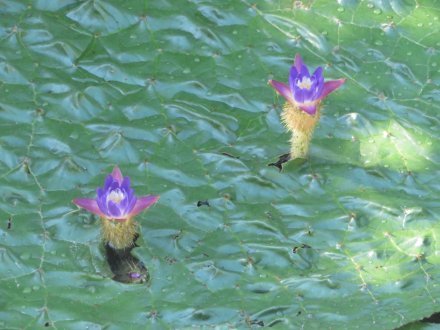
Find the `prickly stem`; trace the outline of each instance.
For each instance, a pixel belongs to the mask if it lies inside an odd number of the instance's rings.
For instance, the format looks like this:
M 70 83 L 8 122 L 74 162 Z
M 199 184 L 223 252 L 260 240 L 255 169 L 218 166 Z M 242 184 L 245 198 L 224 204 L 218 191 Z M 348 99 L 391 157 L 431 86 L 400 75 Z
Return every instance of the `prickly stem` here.
M 291 143 L 291 159 L 300 158 L 306 158 L 308 153 L 310 142 L 312 138 L 314 129 L 320 117 L 320 107 L 318 106 L 316 114 L 310 115 L 287 101 L 283 108 L 282 119 L 286 127 L 292 134 L 290 141 Z
M 109 243 L 112 248 L 119 249 L 123 249 L 132 246 L 137 233 L 137 229 L 138 225 L 134 220 L 130 218 L 123 222 L 119 222 L 103 218 L 101 221 L 101 229 L 102 237 L 105 243 Z

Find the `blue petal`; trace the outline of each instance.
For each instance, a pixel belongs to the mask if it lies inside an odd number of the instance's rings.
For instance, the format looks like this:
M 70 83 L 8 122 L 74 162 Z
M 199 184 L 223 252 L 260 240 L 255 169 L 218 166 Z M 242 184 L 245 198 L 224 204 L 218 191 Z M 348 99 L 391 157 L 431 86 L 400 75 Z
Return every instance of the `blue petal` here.
M 128 203 L 126 208 L 126 212 L 127 214 L 131 212 L 133 209 L 137 201 L 137 199 L 134 195 L 129 199 L 127 199 Z
M 100 209 L 104 214 L 108 214 L 108 210 L 106 202 L 107 196 L 107 192 L 102 189 L 103 188 L 98 188 L 97 191 L 97 199 L 96 199 L 98 206 Z
M 324 80 L 323 71 L 322 67 L 318 67 L 313 74 L 312 77 L 313 84 L 311 89 L 314 91 L 313 96 L 313 100 L 319 99 L 321 96 L 324 86 Z
M 107 204 L 108 211 L 107 215 L 108 215 L 112 218 L 120 218 L 125 213 L 121 209 L 119 205 L 110 200 L 109 200 Z
M 299 75 L 302 80 L 302 77 L 310 77 L 310 74 L 308 69 L 306 65 L 303 64 L 301 67 L 301 70 L 299 74 Z
M 128 202 L 131 203 L 132 200 L 135 199 L 136 199 L 136 197 L 134 193 L 134 190 L 132 189 L 130 189 L 126 191 L 126 194 Z
M 104 186 L 104 190 L 108 190 L 114 181 L 113 177 L 110 175 L 108 175 L 105 180 Z
M 294 65 L 292 66 L 290 70 L 289 77 L 289 86 L 292 93 L 293 93 L 295 85 L 296 85 L 297 78 L 298 76 L 298 72 Z
M 121 214 L 127 214 L 128 207 L 129 201 L 126 195 L 120 202 L 116 204 L 121 212 Z
M 109 193 L 114 190 L 120 188 L 120 185 L 118 181 L 114 181 L 110 184 L 109 188 L 105 191 L 108 193 Z
M 295 82 L 293 93 L 294 98 L 297 103 L 304 103 L 305 95 L 305 90 L 298 87 L 296 83 Z
M 130 179 L 127 175 L 126 177 L 124 177 L 121 186 L 120 184 L 121 189 L 126 190 L 130 189 Z
M 96 189 L 97 197 L 99 200 L 104 194 L 105 196 L 105 190 L 102 188 L 98 188 Z
M 323 70 L 324 69 L 320 66 L 318 67 L 317 67 L 312 76 L 316 78 L 317 80 L 324 81 Z

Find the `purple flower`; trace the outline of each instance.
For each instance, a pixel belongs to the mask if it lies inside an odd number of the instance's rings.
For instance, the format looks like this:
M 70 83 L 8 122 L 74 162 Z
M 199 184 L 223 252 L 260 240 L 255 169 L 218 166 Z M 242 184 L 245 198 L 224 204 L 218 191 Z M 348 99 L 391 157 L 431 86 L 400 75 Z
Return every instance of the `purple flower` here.
M 107 176 L 103 188 L 97 188 L 97 198 L 93 199 L 81 198 L 74 199 L 73 203 L 103 218 L 123 222 L 135 216 L 156 202 L 159 198 L 159 196 L 150 195 L 142 197 L 136 197 L 133 190 L 130 186 L 130 177 L 123 177 L 121 172 L 117 165 L 115 166 L 111 174 Z
M 314 115 L 320 102 L 329 94 L 341 86 L 345 81 L 345 79 L 341 79 L 324 82 L 323 71 L 322 67 L 318 67 L 311 76 L 308 69 L 301 57 L 298 53 L 295 58 L 294 65 L 291 67 L 289 77 L 289 86 L 275 80 L 270 80 L 269 82 L 275 90 L 285 98 L 290 103 L 297 106 L 302 110 L 310 115 Z

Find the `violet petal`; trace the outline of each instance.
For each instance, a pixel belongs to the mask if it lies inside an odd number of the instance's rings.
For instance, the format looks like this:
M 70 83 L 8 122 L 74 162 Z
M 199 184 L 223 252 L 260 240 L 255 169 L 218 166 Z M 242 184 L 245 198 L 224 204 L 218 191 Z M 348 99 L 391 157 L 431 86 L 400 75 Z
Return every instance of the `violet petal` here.
M 120 185 L 118 181 L 114 180 L 111 184 L 106 190 L 106 194 L 107 194 L 116 189 L 120 188 Z
M 299 72 L 299 76 L 302 80 L 302 77 L 310 77 L 310 74 L 307 66 L 303 64 L 301 68 L 301 71 Z
M 109 189 L 110 189 L 110 188 L 114 181 L 114 177 L 113 179 L 112 175 L 108 175 L 105 180 L 103 190 L 105 191 Z
M 324 80 L 323 73 L 323 69 L 320 65 L 319 67 L 317 67 L 312 75 L 313 76 L 318 80 L 322 80 L 322 81 Z
M 313 74 L 312 77 L 313 84 L 311 89 L 314 91 L 313 100 L 319 99 L 321 95 L 323 90 L 324 84 L 323 68 L 322 67 L 318 67 Z
M 119 203 L 116 203 L 110 200 L 107 203 L 108 212 L 108 216 L 109 216 L 112 218 L 121 218 L 121 217 L 125 216 L 124 211 L 125 210 L 122 210 Z
M 129 201 L 125 192 L 122 193 L 126 196 L 124 198 L 117 203 L 115 203 L 119 209 L 119 214 L 123 216 L 126 214 L 128 214 L 129 208 L 128 210 Z
M 292 66 L 289 73 L 289 86 L 292 93 L 293 93 L 294 88 L 297 82 L 297 80 L 299 73 L 296 68 L 295 66 Z
M 107 201 L 106 203 L 107 195 L 107 191 L 105 191 L 101 188 L 98 188 L 97 191 L 97 197 L 96 201 L 99 208 L 102 212 L 102 213 L 107 215 L 108 214 Z
M 97 195 L 97 199 L 101 199 L 106 193 L 106 192 L 107 191 L 102 188 L 97 188 L 96 191 Z
M 130 183 L 130 178 L 127 176 L 126 178 L 125 176 L 120 184 L 121 189 L 126 190 L 130 189 L 131 181 Z
M 306 102 L 306 98 L 307 90 L 303 89 L 302 89 L 296 85 L 295 84 L 293 91 L 294 101 L 295 99 L 296 103 L 304 103 L 305 100 Z

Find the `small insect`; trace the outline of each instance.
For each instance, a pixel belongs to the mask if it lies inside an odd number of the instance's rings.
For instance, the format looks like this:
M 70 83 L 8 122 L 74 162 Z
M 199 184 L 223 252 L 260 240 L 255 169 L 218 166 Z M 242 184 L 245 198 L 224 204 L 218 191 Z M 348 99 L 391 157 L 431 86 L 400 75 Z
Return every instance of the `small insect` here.
M 201 206 L 205 205 L 209 207 L 210 207 L 209 201 L 207 200 L 203 200 L 205 201 L 198 201 L 197 203 L 197 207 L 201 207 Z
M 277 167 L 280 172 L 281 172 L 283 168 L 283 164 L 287 162 L 291 159 L 291 155 L 290 153 L 286 153 L 286 154 L 281 155 L 277 161 L 273 163 L 268 164 L 268 166 L 272 166 Z
M 9 231 L 12 227 L 12 220 L 10 216 L 7 223 L 7 228 Z
M 306 244 L 301 244 L 301 246 L 295 246 L 292 250 L 293 253 L 297 253 L 300 249 L 309 248 L 310 248 L 312 247 Z

